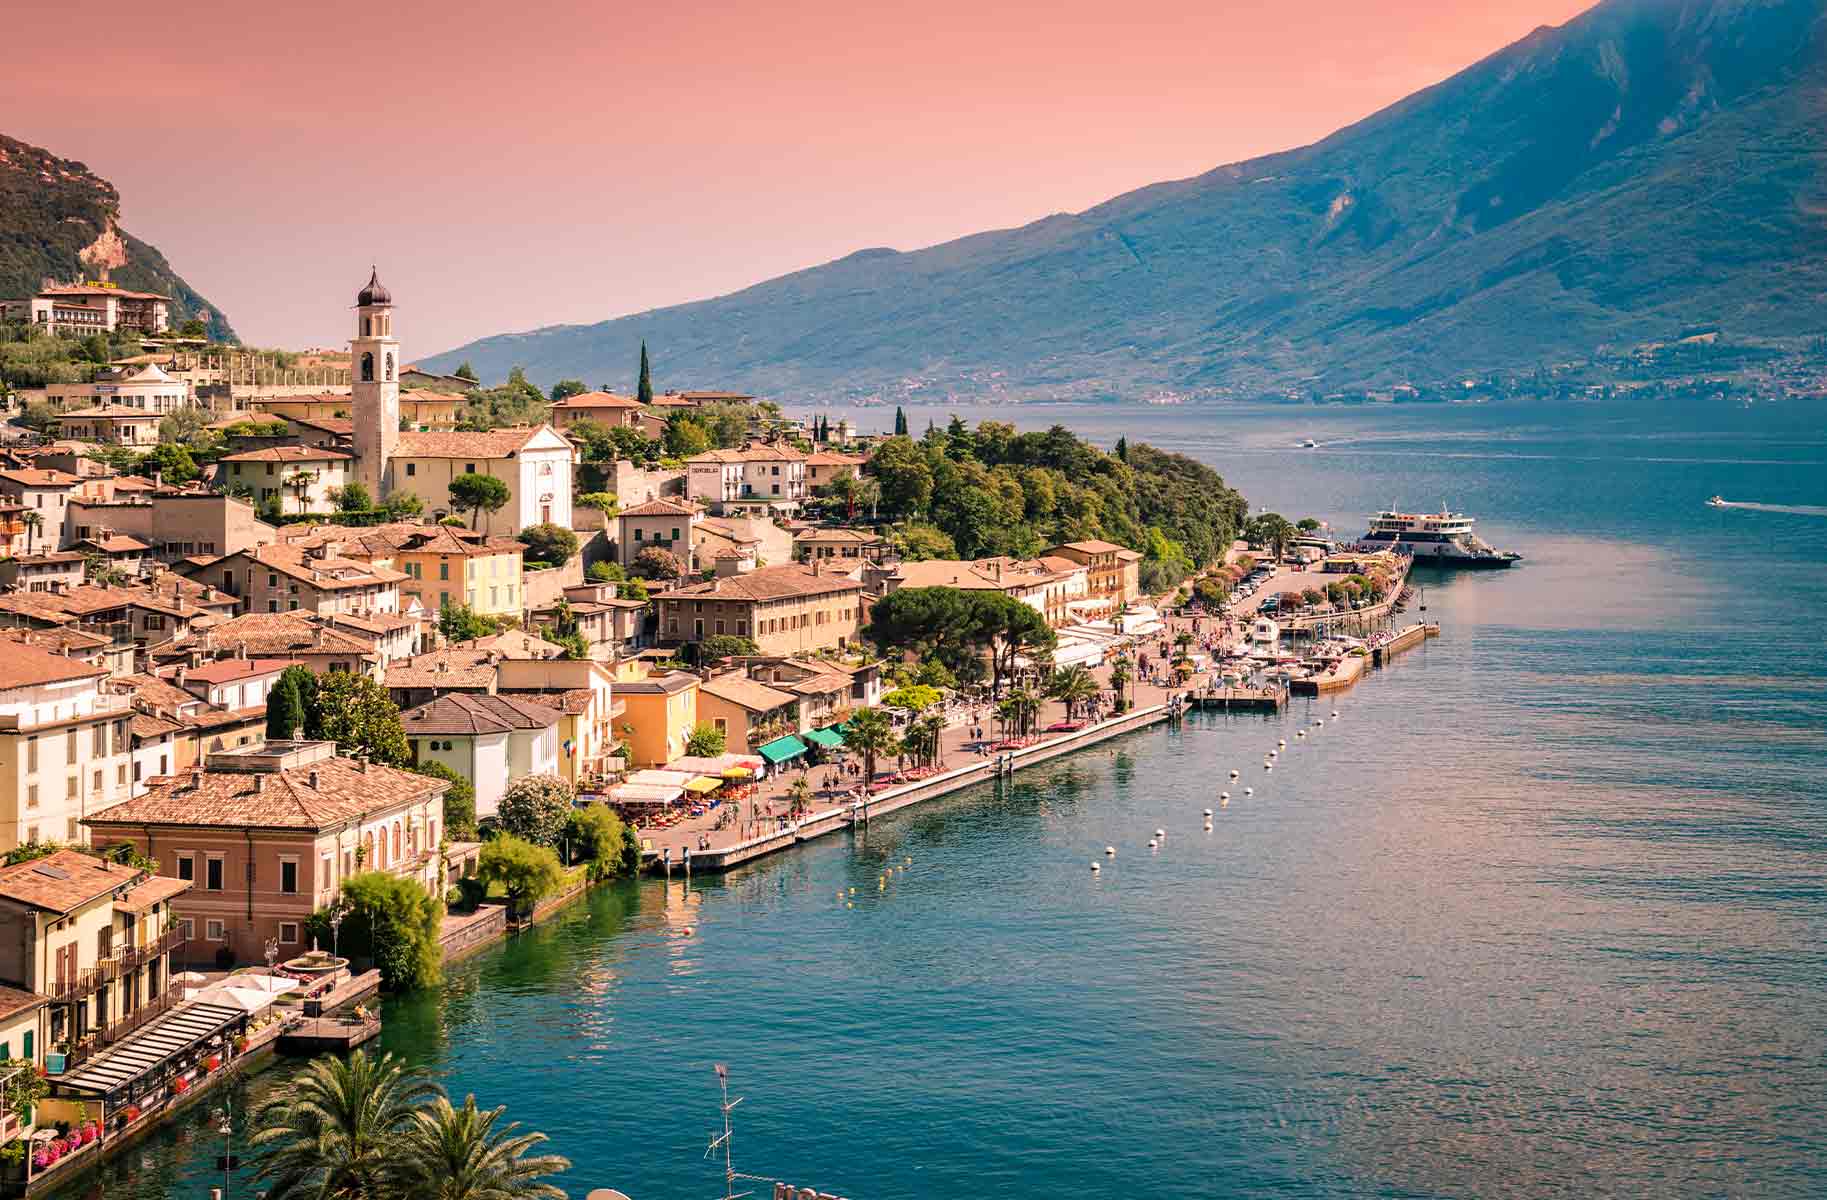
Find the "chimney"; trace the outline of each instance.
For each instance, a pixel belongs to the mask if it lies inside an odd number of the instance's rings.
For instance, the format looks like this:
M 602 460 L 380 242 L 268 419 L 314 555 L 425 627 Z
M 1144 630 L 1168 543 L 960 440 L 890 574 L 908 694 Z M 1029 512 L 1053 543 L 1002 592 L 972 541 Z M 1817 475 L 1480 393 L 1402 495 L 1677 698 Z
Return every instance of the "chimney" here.
M 238 645 L 236 656 L 237 660 L 245 661 L 248 657 L 247 645 L 245 641 Z
M 181 661 L 177 667 L 174 676 L 175 685 L 181 688 L 184 685 L 186 676 L 186 667 Z
M 320 776 L 318 771 L 314 769 L 309 771 L 308 776 L 308 786 L 313 790 L 319 789 Z

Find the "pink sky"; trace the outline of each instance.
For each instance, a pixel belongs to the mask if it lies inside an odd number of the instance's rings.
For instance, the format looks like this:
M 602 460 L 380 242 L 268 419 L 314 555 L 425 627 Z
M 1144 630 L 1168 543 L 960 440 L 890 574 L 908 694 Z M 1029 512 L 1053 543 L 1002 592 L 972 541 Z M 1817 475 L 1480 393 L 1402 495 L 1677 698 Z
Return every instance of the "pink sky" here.
M 0 77 L 0 130 L 87 164 L 122 189 L 124 225 L 156 246 L 256 344 L 341 344 L 353 296 L 374 261 L 403 309 L 397 324 L 410 359 L 486 334 L 609 317 L 721 293 L 874 245 L 908 249 L 1091 205 L 1127 189 L 1314 140 L 1587 5 L 1569 0 L 1493 0 L 1489 3 L 1329 0 L 1299 5 L 1177 0 L 1132 7 L 1104 2 L 734 5 L 682 0 L 647 5 L 522 3 L 199 3 L 173 8 L 97 0 L 75 21 L 66 6 L 18 5 L 7 15 L 8 41 L 27 47 Z

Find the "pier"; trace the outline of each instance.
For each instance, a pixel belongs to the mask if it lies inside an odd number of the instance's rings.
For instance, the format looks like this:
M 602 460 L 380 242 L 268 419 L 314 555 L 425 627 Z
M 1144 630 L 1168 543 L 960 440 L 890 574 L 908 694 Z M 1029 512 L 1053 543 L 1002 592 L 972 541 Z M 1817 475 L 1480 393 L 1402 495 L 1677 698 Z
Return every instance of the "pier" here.
M 1192 691 L 1185 697 L 1189 709 L 1205 711 L 1226 711 L 1275 713 L 1286 707 L 1290 694 L 1282 688 L 1215 687 Z
M 1441 626 L 1437 623 L 1426 623 L 1418 622 L 1397 632 L 1390 638 L 1373 647 L 1372 655 L 1375 665 L 1382 666 L 1397 654 L 1422 643 L 1427 639 L 1441 636 Z

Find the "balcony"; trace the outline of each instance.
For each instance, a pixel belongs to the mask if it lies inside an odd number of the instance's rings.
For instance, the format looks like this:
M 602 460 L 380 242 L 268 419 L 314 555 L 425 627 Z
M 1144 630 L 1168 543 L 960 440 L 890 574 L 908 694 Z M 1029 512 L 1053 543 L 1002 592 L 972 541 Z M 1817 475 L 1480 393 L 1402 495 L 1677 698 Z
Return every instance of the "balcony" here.
M 90 718 L 107 718 L 130 715 L 132 711 L 131 697 L 127 695 L 102 694 L 95 697 L 88 710 L 63 721 L 40 722 L 30 719 L 33 714 L 16 712 L 0 714 L 0 731 L 14 731 L 34 728 L 41 724 L 67 725 L 71 721 L 80 721 Z
M 124 947 L 98 962 L 95 966 L 80 971 L 74 976 L 57 980 L 46 992 L 55 1002 L 73 1002 L 81 1000 L 101 987 L 131 973 L 140 966 L 164 955 L 184 943 L 181 927 L 173 927 L 144 946 Z

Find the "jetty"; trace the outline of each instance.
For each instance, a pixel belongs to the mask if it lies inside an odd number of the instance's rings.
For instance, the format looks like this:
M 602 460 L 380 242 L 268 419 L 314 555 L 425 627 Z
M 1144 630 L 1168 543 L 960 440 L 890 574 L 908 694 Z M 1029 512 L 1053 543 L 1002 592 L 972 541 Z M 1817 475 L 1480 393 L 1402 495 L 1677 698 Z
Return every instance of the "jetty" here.
M 1343 690 L 1356 682 L 1365 669 L 1369 657 L 1367 653 L 1349 652 L 1344 654 L 1325 671 L 1291 680 L 1289 686 L 1294 695 L 1315 696 Z
M 1204 711 L 1221 711 L 1275 713 L 1286 707 L 1290 693 L 1285 689 L 1273 686 L 1258 688 L 1235 686 L 1225 686 L 1201 689 L 1188 693 L 1185 699 L 1189 709 Z
M 1417 622 L 1395 632 L 1386 639 L 1372 644 L 1372 656 L 1375 665 L 1382 666 L 1397 654 L 1422 643 L 1427 639 L 1440 636 L 1441 626 L 1437 623 Z

